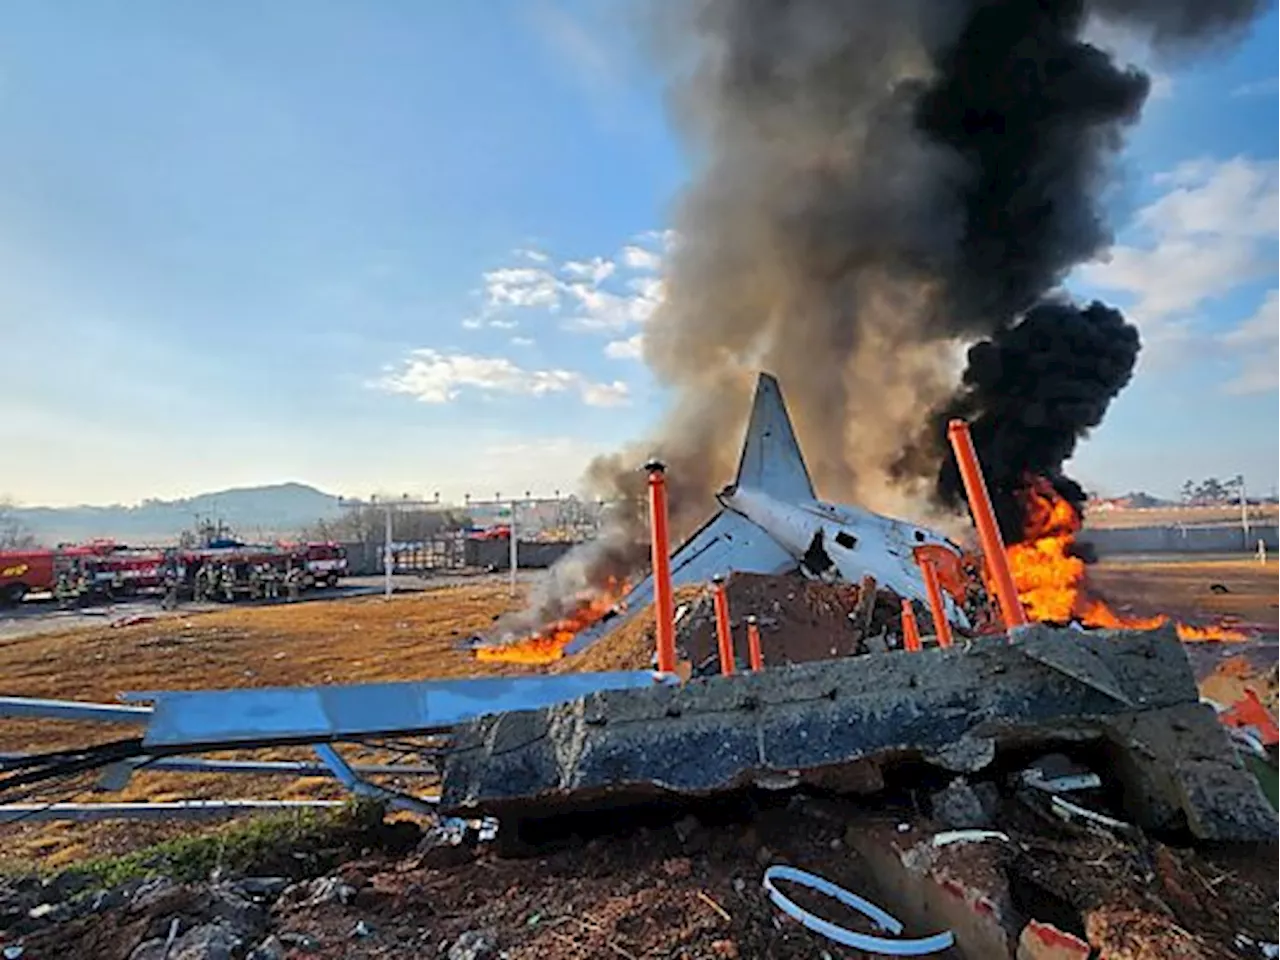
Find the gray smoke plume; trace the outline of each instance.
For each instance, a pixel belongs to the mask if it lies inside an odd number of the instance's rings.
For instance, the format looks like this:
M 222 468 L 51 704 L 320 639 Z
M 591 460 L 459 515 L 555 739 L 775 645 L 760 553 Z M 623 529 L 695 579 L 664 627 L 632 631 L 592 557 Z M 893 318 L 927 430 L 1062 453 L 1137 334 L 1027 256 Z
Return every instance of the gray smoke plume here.
M 1257 13 L 1262 3 L 1237 0 L 678 0 L 658 7 L 658 49 L 671 78 L 670 109 L 697 171 L 674 213 L 678 242 L 667 267 L 665 298 L 645 331 L 645 361 L 673 395 L 672 412 L 648 441 L 592 465 L 587 481 L 595 492 L 624 500 L 604 540 L 571 558 L 535 603 L 532 620 L 554 614 L 578 587 L 645 564 L 642 461 L 657 454 L 671 466 L 673 533 L 686 533 L 712 512 L 712 492 L 731 479 L 756 372 L 764 368 L 779 376 L 820 493 L 890 513 L 934 520 L 936 481 L 945 453 L 930 430 L 930 412 L 944 408 L 961 381 L 965 346 L 997 335 L 1057 288 L 1069 271 L 1110 244 L 1099 202 L 1127 127 L 1138 118 L 1150 81 L 1081 38 L 1092 15 L 1180 54 L 1232 37 Z

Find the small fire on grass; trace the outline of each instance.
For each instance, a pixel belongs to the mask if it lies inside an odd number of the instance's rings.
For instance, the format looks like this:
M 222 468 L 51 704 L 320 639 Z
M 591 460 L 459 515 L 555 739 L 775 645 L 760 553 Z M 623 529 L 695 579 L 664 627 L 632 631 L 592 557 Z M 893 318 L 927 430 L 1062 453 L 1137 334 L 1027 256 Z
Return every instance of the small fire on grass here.
M 477 648 L 475 652 L 478 660 L 489 662 L 499 662 L 538 665 L 553 663 L 561 658 L 565 649 L 578 633 L 596 623 L 618 608 L 621 599 L 629 589 L 627 583 L 611 577 L 606 586 L 601 590 L 582 597 L 573 611 L 567 616 L 551 623 L 526 638 L 508 643 Z
M 1085 561 L 1076 555 L 1075 539 L 1082 526 L 1082 518 L 1076 507 L 1060 495 L 1046 479 L 1037 477 L 1021 493 L 1026 519 L 1024 541 L 1010 546 L 1007 551 L 1012 574 L 1026 614 L 1033 621 L 1065 624 L 1074 621 L 1088 627 L 1150 629 L 1168 622 L 1168 616 L 1126 617 L 1115 612 L 1101 599 L 1089 593 Z M 1198 627 L 1178 622 L 1175 627 L 1181 640 L 1231 641 L 1248 639 L 1245 633 L 1220 626 Z

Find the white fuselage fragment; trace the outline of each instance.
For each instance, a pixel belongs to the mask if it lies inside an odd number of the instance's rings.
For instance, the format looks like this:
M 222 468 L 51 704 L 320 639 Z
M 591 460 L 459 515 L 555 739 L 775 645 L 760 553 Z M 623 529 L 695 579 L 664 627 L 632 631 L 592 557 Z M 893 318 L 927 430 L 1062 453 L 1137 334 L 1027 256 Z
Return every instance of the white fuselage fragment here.
M 955 545 L 930 530 L 847 505 L 835 505 L 814 500 L 798 503 L 786 502 L 749 487 L 728 488 L 718 496 L 719 503 L 762 529 L 801 563 L 817 544 L 841 579 L 855 583 L 870 575 L 880 587 L 890 589 L 904 597 L 927 602 L 927 590 L 913 551 L 917 546 L 934 545 L 955 551 Z M 948 595 L 944 597 L 948 619 L 959 626 L 969 626 L 967 617 Z

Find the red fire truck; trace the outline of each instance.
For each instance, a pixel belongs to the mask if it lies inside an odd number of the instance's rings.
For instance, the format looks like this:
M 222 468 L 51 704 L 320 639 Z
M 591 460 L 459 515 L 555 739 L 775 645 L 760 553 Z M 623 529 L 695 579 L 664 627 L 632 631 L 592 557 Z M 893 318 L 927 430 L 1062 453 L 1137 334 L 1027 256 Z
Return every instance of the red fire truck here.
M 332 542 L 312 542 L 302 545 L 305 553 L 305 568 L 307 572 L 304 586 L 322 586 L 335 587 L 338 583 L 340 578 L 347 575 L 347 561 L 345 549 L 339 544 Z
M 112 541 L 93 541 L 87 544 L 13 551 L 0 551 L 0 605 L 19 603 L 27 594 L 53 591 L 59 570 L 66 566 L 82 563 L 106 561 L 121 548 Z

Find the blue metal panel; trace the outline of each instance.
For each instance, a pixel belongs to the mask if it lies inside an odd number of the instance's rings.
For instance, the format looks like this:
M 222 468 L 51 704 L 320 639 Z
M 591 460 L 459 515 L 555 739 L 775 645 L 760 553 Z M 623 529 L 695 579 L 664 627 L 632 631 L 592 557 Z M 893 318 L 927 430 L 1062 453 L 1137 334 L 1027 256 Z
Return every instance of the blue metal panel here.
M 143 739 L 144 747 L 162 747 L 285 742 L 316 743 L 355 737 L 439 731 L 484 715 L 540 708 L 602 690 L 644 687 L 655 683 L 654 673 L 643 671 L 352 685 L 207 691 L 165 691 L 127 694 L 130 700 L 155 700 L 154 714 Z

